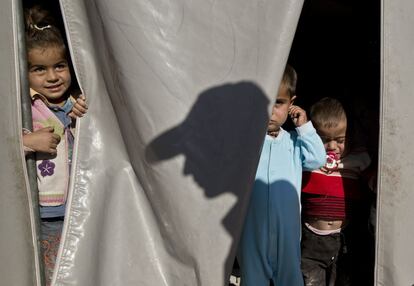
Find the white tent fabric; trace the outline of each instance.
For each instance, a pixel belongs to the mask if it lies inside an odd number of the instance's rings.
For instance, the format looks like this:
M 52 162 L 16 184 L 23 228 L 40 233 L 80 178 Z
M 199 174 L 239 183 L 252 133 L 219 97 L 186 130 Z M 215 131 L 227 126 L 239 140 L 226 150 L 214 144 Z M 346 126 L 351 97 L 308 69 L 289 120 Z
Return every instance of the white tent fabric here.
M 414 218 L 413 170 L 412 161 L 413 151 L 409 146 L 414 139 L 413 124 L 414 115 L 413 110 L 413 97 L 414 83 L 413 79 L 414 69 L 414 36 L 412 29 L 414 22 L 412 15 L 414 8 L 414 2 L 402 0 L 383 0 L 382 41 L 382 93 L 380 153 L 378 214 L 376 277 L 376 285 L 414 285 L 413 259 L 414 255 L 413 238 Z
M 74 175 L 62 244 L 54 279 L 55 285 L 225 285 L 231 268 L 262 141 L 264 136 L 268 117 L 288 54 L 303 1 L 203 1 L 154 1 L 62 0 L 61 5 L 76 73 L 90 106 L 87 116 L 79 121 Z
M 157 1 L 61 0 L 73 60 L 78 78 L 90 105 L 89 113 L 79 122 L 77 138 L 78 146 L 63 242 L 54 279 L 56 285 L 224 285 L 232 262 L 257 158 L 270 106 L 274 98 L 301 9 L 302 1 L 235 1 Z M 412 183 L 410 142 L 414 139 L 411 131 L 414 54 L 414 39 L 412 33 L 414 2 L 405 0 L 383 0 L 382 39 L 383 47 L 381 133 L 376 275 L 376 285 L 414 285 L 412 234 L 414 193 L 410 191 Z M 20 138 L 20 93 L 17 60 L 16 0 L 1 2 L 0 85 L 3 94 L 0 108 L 3 119 L 0 125 L 1 182 L 0 203 L 0 276 L 2 285 L 39 285 L 33 221 Z
M 1 68 L 0 77 L 0 88 L 2 92 L 2 103 L 0 107 L 2 116 L 0 127 L 0 154 L 2 161 L 0 168 L 0 265 L 0 285 L 33 285 L 37 283 L 35 274 L 37 265 L 35 247 L 35 234 L 32 232 L 30 194 L 28 190 L 25 178 L 24 158 L 20 144 L 21 124 L 19 66 L 17 59 L 18 44 L 16 34 L 17 20 L 15 16 L 16 6 L 14 1 L 1 2 L 0 17 L 1 36 L 0 47 L 0 64 Z

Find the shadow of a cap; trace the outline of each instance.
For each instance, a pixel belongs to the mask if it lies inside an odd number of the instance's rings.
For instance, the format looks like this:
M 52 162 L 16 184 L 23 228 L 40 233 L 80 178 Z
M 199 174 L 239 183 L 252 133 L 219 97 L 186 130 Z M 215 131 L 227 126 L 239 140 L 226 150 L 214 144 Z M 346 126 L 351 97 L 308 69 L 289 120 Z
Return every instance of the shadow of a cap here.
M 187 175 L 192 175 L 208 199 L 226 193 L 233 193 L 236 197 L 236 202 L 222 220 L 222 224 L 231 236 L 234 244 L 231 248 L 225 263 L 225 274 L 222 281 L 227 281 L 234 258 L 236 241 L 241 230 L 244 214 L 254 179 L 261 146 L 265 135 L 269 117 L 268 108 L 269 101 L 263 92 L 256 84 L 249 82 L 240 82 L 233 84 L 226 84 L 208 89 L 201 93 L 185 119 L 177 126 L 166 131 L 150 142 L 146 149 L 146 159 L 148 163 L 154 165 L 161 161 L 170 159 L 181 154 L 185 157 L 183 173 Z M 192 186 L 188 186 L 188 191 L 193 190 Z M 222 207 L 230 208 L 228 204 Z
M 198 184 L 203 188 L 207 196 L 215 196 L 223 192 L 235 192 L 230 183 L 241 174 L 254 174 L 259 151 L 265 134 L 268 120 L 267 106 L 269 101 L 262 91 L 256 84 L 249 82 L 240 82 L 233 84 L 227 84 L 211 88 L 201 93 L 185 120 L 179 125 L 165 132 L 156 138 L 146 148 L 146 159 L 149 164 L 154 164 L 160 161 L 169 159 L 180 154 L 185 155 L 185 165 L 183 173 L 193 175 Z
M 178 155 L 182 154 L 195 163 L 199 163 L 203 166 L 213 166 L 217 167 L 217 163 L 223 163 L 234 155 L 239 154 L 240 146 L 262 141 L 262 135 L 265 131 L 268 118 L 267 110 L 268 100 L 260 88 L 252 82 L 241 82 L 234 84 L 227 84 L 211 88 L 201 93 L 185 120 L 179 125 L 165 132 L 150 142 L 146 150 L 146 161 L 152 164 L 162 160 L 166 160 Z

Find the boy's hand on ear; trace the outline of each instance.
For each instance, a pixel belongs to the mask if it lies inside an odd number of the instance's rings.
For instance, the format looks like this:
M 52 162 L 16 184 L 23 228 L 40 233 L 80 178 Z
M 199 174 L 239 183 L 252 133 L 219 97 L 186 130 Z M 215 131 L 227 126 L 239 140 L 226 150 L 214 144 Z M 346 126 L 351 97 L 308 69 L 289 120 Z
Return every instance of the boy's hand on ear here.
M 84 95 L 80 95 L 79 97 L 74 104 L 74 105 L 71 111 L 68 115 L 72 118 L 77 119 L 75 118 L 83 117 L 84 114 L 86 114 L 88 107 L 86 103 L 86 99 Z
M 35 131 L 31 133 L 23 135 L 23 145 L 37 152 L 47 153 L 53 155 L 57 154 L 57 146 L 61 140 L 60 136 L 54 133 L 54 127 L 47 127 Z
M 295 127 L 299 127 L 306 123 L 308 120 L 307 121 L 307 116 L 305 110 L 304 110 L 298 106 L 294 105 L 292 105 L 289 109 L 289 115 L 291 118 L 295 126 Z

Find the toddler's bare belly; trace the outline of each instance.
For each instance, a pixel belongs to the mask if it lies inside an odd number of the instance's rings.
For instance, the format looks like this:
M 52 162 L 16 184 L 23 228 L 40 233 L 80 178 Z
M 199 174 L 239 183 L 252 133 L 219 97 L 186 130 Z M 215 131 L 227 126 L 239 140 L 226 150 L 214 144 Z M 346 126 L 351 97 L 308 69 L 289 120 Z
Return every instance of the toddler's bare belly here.
M 347 223 L 346 220 L 334 220 L 316 219 L 309 219 L 304 221 L 306 222 L 313 227 L 319 230 L 336 230 L 340 228 L 343 228 L 346 224 Z

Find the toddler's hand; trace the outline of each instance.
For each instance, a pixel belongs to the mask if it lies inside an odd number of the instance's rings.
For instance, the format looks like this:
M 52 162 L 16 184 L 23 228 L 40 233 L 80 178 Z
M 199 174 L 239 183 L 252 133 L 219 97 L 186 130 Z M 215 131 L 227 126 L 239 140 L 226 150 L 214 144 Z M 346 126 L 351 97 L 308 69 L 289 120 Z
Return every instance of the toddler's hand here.
M 46 127 L 33 132 L 28 134 L 23 135 L 23 145 L 37 152 L 41 152 L 46 153 L 53 155 L 57 154 L 57 146 L 60 141 L 60 136 L 53 133 L 54 129 L 53 127 Z
M 300 127 L 301 126 L 307 122 L 307 116 L 305 110 L 304 110 L 298 106 L 294 105 L 292 105 L 289 109 L 289 114 L 293 122 L 296 127 Z
M 86 99 L 84 95 L 80 95 L 78 99 L 76 101 L 71 111 L 68 115 L 72 118 L 77 119 L 75 118 L 83 117 L 84 114 L 86 114 L 88 107 L 86 103 Z
M 332 174 L 333 172 L 338 170 L 338 165 L 340 165 L 342 163 L 340 159 L 337 159 L 336 162 L 336 167 L 334 168 L 330 168 L 326 165 L 328 165 L 328 163 L 325 164 L 325 166 L 321 167 L 320 170 L 325 173 L 328 174 Z

